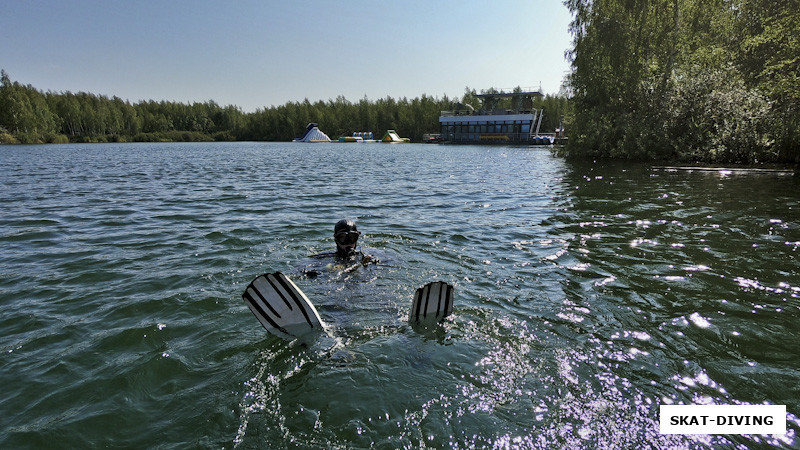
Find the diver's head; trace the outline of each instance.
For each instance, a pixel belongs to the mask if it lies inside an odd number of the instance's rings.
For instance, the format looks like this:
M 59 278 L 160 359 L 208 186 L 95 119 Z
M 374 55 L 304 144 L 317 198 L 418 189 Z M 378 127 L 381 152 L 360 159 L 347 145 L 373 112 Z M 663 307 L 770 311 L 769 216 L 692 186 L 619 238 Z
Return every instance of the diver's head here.
M 334 237 L 337 248 L 337 254 L 341 256 L 346 256 L 354 253 L 360 233 L 357 229 L 355 222 L 352 220 L 346 219 L 342 219 L 334 226 Z

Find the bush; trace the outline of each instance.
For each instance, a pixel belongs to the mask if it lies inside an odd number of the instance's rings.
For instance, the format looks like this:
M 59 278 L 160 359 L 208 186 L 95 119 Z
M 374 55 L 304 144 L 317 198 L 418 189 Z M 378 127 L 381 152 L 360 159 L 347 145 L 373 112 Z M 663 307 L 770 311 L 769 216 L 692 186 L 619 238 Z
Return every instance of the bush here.
M 767 97 L 755 88 L 747 88 L 735 69 L 717 70 L 696 66 L 678 76 L 680 81 L 671 93 L 668 112 L 669 134 L 672 138 L 675 152 L 683 159 L 692 159 L 707 162 L 750 163 L 776 161 L 778 156 L 771 147 L 775 140 L 770 136 L 771 105 Z
M 0 144 L 18 144 L 19 142 L 14 136 L 8 133 L 4 132 L 0 132 Z
M 40 144 L 44 143 L 42 137 L 37 133 L 17 133 L 15 136 L 17 140 L 20 144 Z
M 231 142 L 236 140 L 235 136 L 229 131 L 219 131 L 221 132 L 214 133 L 212 136 L 214 141 L 221 142 Z
M 209 142 L 213 141 L 212 137 L 204 133 L 200 132 L 184 131 L 172 130 L 172 131 L 145 133 L 139 133 L 132 137 L 132 141 L 137 142 Z

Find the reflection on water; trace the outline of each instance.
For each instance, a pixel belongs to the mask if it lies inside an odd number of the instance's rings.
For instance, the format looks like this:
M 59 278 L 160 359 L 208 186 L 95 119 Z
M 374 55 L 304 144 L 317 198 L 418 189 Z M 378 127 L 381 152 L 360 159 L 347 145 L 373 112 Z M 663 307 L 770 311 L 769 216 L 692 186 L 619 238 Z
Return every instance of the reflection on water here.
M 235 144 L 16 147 L 0 149 L 3 214 L 0 219 L 2 332 L 2 424 L 0 446 L 47 446 L 56 436 L 64 446 L 299 448 L 357 447 L 642 448 L 797 446 L 800 382 L 798 249 L 800 245 L 800 192 L 796 178 L 765 173 L 664 171 L 633 164 L 579 164 L 564 161 L 541 149 L 503 147 Z M 761 404 L 787 404 L 789 430 L 785 436 L 687 436 L 658 434 L 659 404 Z M 316 305 L 329 333 L 307 342 L 286 342 L 266 334 L 241 301 L 240 292 L 259 273 L 278 270 L 287 273 Z M 333 270 L 311 279 L 300 275 L 309 255 L 332 250 L 332 225 L 343 216 L 357 219 L 363 245 L 381 254 L 383 263 L 344 273 Z M 456 313 L 440 326 L 415 329 L 406 323 L 414 289 L 435 279 L 456 285 Z

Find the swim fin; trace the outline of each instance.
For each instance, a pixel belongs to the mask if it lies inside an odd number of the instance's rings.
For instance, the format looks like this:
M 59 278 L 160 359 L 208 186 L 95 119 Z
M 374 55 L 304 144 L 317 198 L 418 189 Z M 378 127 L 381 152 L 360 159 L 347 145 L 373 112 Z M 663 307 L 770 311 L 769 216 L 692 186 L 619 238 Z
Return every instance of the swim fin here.
M 265 329 L 272 334 L 290 340 L 303 335 L 312 331 L 321 331 L 324 327 L 322 320 L 313 305 L 302 291 L 287 277 L 278 271 L 274 273 L 260 275 L 249 284 L 242 295 L 244 301 Z
M 431 320 L 440 321 L 452 313 L 453 309 L 454 287 L 447 283 L 439 281 L 429 283 L 424 286 L 417 289 L 414 296 L 409 317 L 409 323 L 419 323 Z

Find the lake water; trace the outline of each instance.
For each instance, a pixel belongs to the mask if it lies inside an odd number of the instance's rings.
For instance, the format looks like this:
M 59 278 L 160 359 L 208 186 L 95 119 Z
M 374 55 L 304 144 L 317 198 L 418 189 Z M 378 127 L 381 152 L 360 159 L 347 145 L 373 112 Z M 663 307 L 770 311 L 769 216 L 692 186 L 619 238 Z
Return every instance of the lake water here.
M 0 448 L 131 448 L 416 448 L 420 447 L 569 448 L 800 447 L 800 179 L 779 174 L 661 170 L 639 164 L 573 164 L 541 148 L 362 144 L 227 143 L 0 146 L 0 351 Z M 786 404 L 789 430 L 784 436 L 659 436 L 659 404 Z M 289 275 L 316 305 L 331 333 L 308 343 L 288 342 L 267 334 L 242 301 L 241 292 L 256 275 L 279 270 Z M 385 262 L 347 274 L 331 272 L 310 280 L 299 275 L 309 255 L 332 249 L 333 223 L 344 217 L 354 218 L 363 234 L 361 243 Z M 456 285 L 456 313 L 441 326 L 416 329 L 405 323 L 414 289 L 436 279 Z

